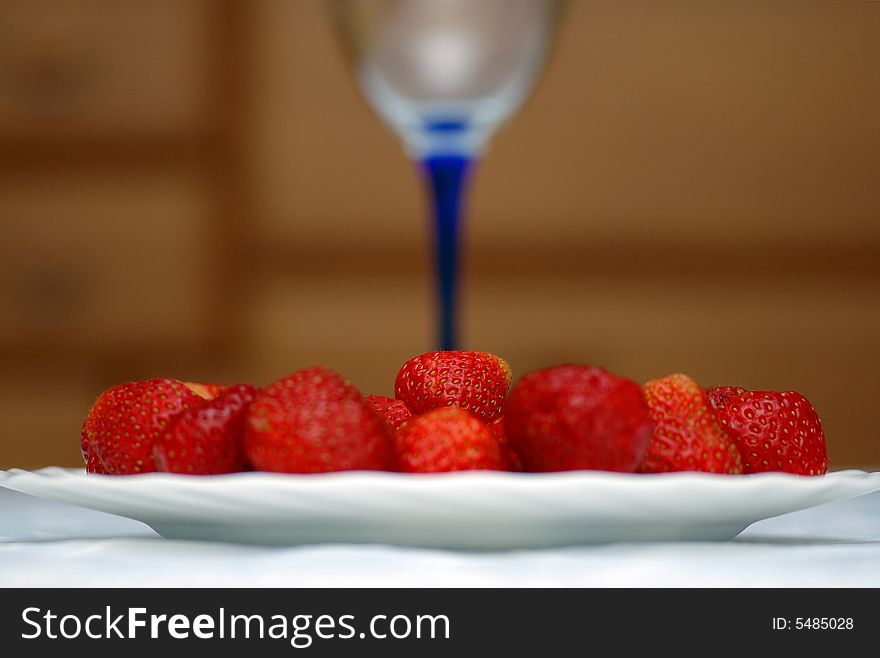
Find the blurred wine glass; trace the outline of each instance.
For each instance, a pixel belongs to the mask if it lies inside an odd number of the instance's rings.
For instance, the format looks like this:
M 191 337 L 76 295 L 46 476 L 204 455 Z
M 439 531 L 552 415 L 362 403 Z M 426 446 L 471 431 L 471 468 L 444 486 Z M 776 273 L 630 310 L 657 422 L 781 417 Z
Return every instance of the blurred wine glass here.
M 438 340 L 440 350 L 457 348 L 457 302 L 461 198 L 472 163 L 482 155 L 496 129 L 518 109 L 532 89 L 542 67 L 562 9 L 563 0 L 334 0 L 332 6 L 360 87 L 370 104 L 402 140 L 407 153 L 423 170 L 432 198 L 438 305 Z

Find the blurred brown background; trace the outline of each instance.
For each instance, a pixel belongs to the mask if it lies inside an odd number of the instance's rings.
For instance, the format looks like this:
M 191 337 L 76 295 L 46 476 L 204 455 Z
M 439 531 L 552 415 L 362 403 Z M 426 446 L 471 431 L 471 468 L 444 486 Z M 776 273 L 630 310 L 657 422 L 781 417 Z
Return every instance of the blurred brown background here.
M 430 266 L 421 183 L 397 142 L 362 102 L 350 78 L 321 0 L 2 0 L 0 18 L 0 467 L 79 463 L 78 428 L 96 394 L 113 383 L 150 376 L 264 384 L 304 365 L 336 367 L 369 393 L 389 393 L 396 370 L 407 357 L 433 347 Z M 833 468 L 880 466 L 880 436 L 874 414 L 880 385 L 880 3 L 801 0 L 573 1 L 545 76 L 530 102 L 496 139 L 478 172 L 470 200 L 464 346 L 504 354 L 518 375 L 535 367 L 570 360 L 594 362 L 639 380 L 684 370 L 702 382 L 800 390 L 813 400 L 826 425 Z

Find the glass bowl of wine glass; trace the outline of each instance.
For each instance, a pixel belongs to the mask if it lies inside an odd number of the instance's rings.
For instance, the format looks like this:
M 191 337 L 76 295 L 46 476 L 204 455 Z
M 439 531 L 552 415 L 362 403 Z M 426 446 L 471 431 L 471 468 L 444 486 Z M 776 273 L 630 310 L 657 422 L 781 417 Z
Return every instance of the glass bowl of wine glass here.
M 494 132 L 515 113 L 530 94 L 544 64 L 564 6 L 563 0 L 333 0 L 331 7 L 357 81 L 367 101 L 403 143 L 406 153 L 423 171 L 433 208 L 433 233 L 438 302 L 438 349 L 457 349 L 457 310 L 462 195 L 473 163 L 483 155 Z

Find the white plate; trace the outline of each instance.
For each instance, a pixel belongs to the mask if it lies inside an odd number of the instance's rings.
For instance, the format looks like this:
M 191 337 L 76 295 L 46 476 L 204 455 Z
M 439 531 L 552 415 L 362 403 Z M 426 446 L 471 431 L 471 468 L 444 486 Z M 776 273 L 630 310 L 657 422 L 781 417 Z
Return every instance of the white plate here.
M 331 542 L 374 543 L 461 549 L 517 549 L 618 541 L 725 540 L 733 537 L 755 521 L 824 503 L 880 490 L 880 473 L 841 471 L 822 477 L 803 477 L 773 473 L 739 476 L 684 473 L 645 475 L 587 471 L 544 474 L 469 472 L 430 475 L 360 472 L 308 475 L 253 473 L 201 477 L 153 473 L 133 476 L 100 476 L 85 474 L 82 470 L 50 467 L 35 472 L 20 470 L 0 471 L 0 486 L 142 521 L 165 537 L 282 545 Z

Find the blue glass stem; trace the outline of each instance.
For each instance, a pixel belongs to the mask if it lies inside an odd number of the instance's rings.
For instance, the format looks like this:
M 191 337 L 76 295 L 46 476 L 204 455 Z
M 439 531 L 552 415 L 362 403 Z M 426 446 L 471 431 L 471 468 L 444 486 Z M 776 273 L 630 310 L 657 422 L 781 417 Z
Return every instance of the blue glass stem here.
M 438 349 L 448 350 L 457 349 L 457 313 L 461 227 L 461 211 L 464 188 L 472 160 L 464 156 L 445 155 L 427 157 L 422 163 L 427 176 L 434 207 L 434 251 L 438 300 Z

